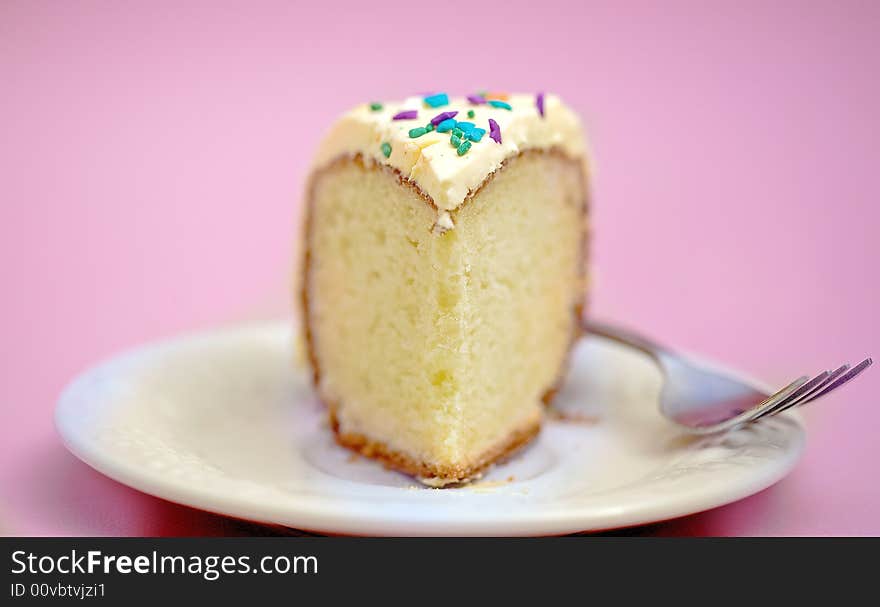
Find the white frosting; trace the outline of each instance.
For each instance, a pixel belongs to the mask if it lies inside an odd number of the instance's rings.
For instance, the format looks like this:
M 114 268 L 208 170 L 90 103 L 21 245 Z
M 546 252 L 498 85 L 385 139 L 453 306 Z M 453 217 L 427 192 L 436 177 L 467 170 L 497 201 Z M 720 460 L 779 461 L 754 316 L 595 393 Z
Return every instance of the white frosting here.
M 580 122 L 576 114 L 553 95 L 545 95 L 543 117 L 538 112 L 535 95 L 514 94 L 505 100 L 513 110 L 493 107 L 487 104 L 474 105 L 462 97 L 450 98 L 447 106 L 430 108 L 421 97 L 412 97 L 400 102 L 384 103 L 381 110 L 373 111 L 368 103 L 357 107 L 342 116 L 331 129 L 320 145 L 313 168 L 320 168 L 340 157 L 358 155 L 395 168 L 405 177 L 416 183 L 441 211 L 457 209 L 472 190 L 476 188 L 508 158 L 524 150 L 557 148 L 574 158 L 585 158 L 586 148 Z M 409 137 L 410 129 L 426 126 L 434 116 L 446 111 L 459 111 L 454 120 L 470 122 L 487 131 L 480 142 L 474 142 L 466 154 L 459 156 L 456 149 L 450 142 L 450 133 L 429 132 L 417 138 Z M 490 138 L 489 117 L 499 124 L 502 144 Z M 406 110 L 418 110 L 418 118 L 409 120 L 392 120 L 393 115 Z M 391 146 L 390 156 L 386 158 L 382 149 L 383 142 Z M 467 116 L 468 110 L 474 110 L 474 118 Z M 440 228 L 449 228 L 438 221 Z

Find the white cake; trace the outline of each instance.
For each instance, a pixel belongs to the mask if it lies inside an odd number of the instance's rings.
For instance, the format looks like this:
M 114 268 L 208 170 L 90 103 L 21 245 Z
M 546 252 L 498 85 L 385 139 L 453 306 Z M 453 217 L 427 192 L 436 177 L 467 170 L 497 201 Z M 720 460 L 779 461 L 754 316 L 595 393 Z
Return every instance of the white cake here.
M 543 406 L 563 377 L 567 354 L 577 334 L 585 293 L 587 170 L 584 139 L 578 117 L 555 96 L 486 94 L 450 99 L 442 94 L 357 107 L 337 121 L 319 148 L 307 191 L 301 300 L 304 330 L 317 393 L 328 407 L 338 442 L 436 487 L 476 478 L 489 465 L 529 442 L 540 429 Z

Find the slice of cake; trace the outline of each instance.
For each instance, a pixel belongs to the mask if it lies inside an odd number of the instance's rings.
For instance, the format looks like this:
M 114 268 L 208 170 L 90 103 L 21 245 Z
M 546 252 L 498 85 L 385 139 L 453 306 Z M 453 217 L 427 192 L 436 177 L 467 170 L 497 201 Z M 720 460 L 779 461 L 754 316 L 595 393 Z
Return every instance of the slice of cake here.
M 303 323 L 316 390 L 329 409 L 337 442 L 437 487 L 476 478 L 489 465 L 529 442 L 540 429 L 543 408 L 563 376 L 568 351 L 577 335 L 585 288 L 587 174 L 584 142 L 578 117 L 555 96 L 483 94 L 453 99 L 442 93 L 393 103 L 363 105 L 347 113 L 335 124 L 319 149 L 307 191 L 301 302 Z

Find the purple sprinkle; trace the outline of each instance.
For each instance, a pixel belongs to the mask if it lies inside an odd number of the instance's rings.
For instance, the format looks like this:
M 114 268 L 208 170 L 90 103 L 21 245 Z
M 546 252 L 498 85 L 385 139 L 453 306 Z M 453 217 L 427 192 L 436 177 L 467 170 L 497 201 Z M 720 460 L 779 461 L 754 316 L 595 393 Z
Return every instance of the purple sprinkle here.
M 536 103 L 537 109 L 540 115 L 540 116 L 544 117 L 545 113 L 544 102 L 544 93 L 542 92 L 536 95 Z
M 431 119 L 430 123 L 436 126 L 442 122 L 449 119 L 454 118 L 458 113 L 458 111 L 446 111 L 448 112 L 443 112 Z
M 392 120 L 405 120 L 416 119 L 418 116 L 418 110 L 406 110 L 397 113 L 393 116 Z
M 489 127 L 489 135 L 496 143 L 501 144 L 502 142 L 501 134 L 499 124 L 492 118 L 488 119 Z
M 467 100 L 472 104 L 478 105 L 485 104 L 486 100 L 482 96 L 476 95 L 468 95 Z

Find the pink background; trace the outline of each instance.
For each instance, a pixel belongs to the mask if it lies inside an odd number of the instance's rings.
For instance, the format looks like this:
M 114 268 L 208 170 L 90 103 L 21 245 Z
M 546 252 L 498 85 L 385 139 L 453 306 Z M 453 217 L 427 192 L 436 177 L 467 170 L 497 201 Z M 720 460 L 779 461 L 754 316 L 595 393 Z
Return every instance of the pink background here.
M 302 3 L 48 2 L 5 0 L 0 6 L 0 266 L 2 277 L 0 361 L 0 529 L 13 534 L 195 534 L 267 532 L 263 529 L 162 502 L 107 480 L 73 458 L 62 448 L 51 423 L 55 398 L 69 378 L 98 359 L 142 341 L 238 319 L 284 313 L 298 199 L 310 153 L 333 116 L 355 103 L 437 88 L 460 94 L 483 88 L 556 91 L 585 116 L 598 162 L 594 210 L 595 312 L 777 382 L 878 352 L 880 293 L 873 264 L 880 258 L 878 176 L 880 162 L 880 4 L 871 2 L 584 3 L 547 1 Z M 808 453 L 792 476 L 765 492 L 728 507 L 634 532 L 652 534 L 880 534 L 879 372 L 872 370 L 852 386 L 808 411 Z

